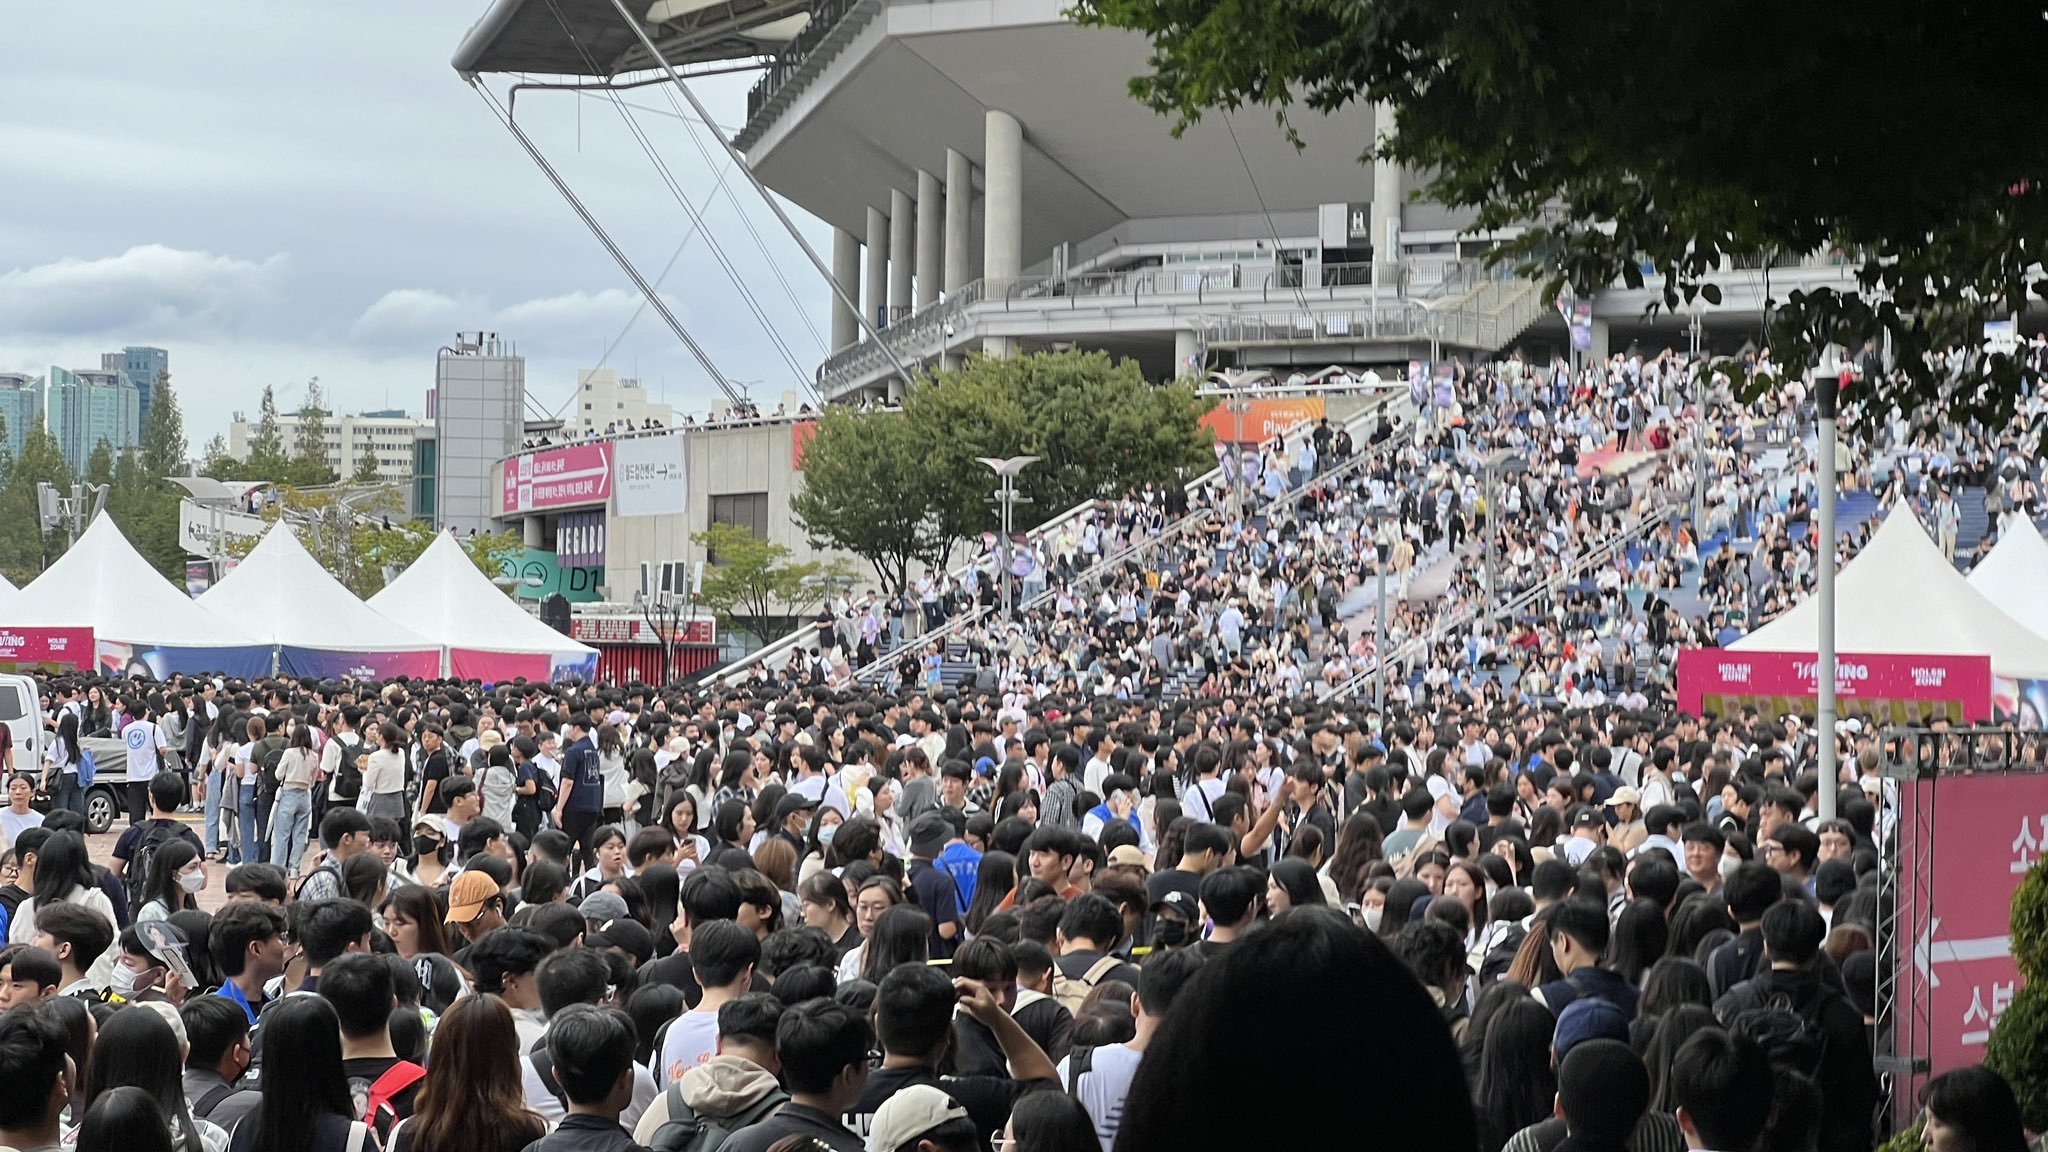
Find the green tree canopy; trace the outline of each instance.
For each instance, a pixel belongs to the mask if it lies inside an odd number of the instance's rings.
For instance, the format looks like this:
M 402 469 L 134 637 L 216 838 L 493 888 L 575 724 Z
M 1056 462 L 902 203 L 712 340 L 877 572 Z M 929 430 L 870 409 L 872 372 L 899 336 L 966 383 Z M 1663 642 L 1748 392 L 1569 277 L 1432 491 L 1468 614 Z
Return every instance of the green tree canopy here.
M 1976 347 L 1984 318 L 2011 315 L 2048 290 L 2037 269 L 2048 240 L 2048 142 L 2033 128 L 2032 64 L 2048 54 L 2048 25 L 2038 7 L 2012 5 L 1968 13 L 1901 0 L 1859 6 L 1852 21 L 1825 5 L 1535 4 L 1488 0 L 1450 5 L 1424 0 L 1076 0 L 1077 19 L 1135 30 L 1152 38 L 1150 72 L 1131 81 L 1133 96 L 1184 126 L 1209 111 L 1266 106 L 1285 119 L 1299 105 L 1322 113 L 1365 103 L 1391 106 L 1397 130 L 1390 140 L 1345 142 L 1427 174 L 1426 198 L 1475 213 L 1474 233 L 1521 226 L 1500 257 L 1578 294 L 1660 279 L 1664 307 L 1718 296 L 1736 261 L 1839 250 L 1856 264 L 1857 288 L 1794 291 L 1775 301 L 1769 342 L 1781 366 L 1796 373 L 1814 364 L 1826 343 L 1857 347 L 1884 334 L 1911 380 L 1900 401 L 1942 400 L 1953 417 L 2009 415 L 2020 385 L 2018 365 L 2003 356 L 1980 359 L 1958 387 L 1948 388 L 1924 356 L 1954 345 Z
M 245 475 L 278 480 L 282 480 L 288 468 L 289 463 L 279 421 L 273 388 L 266 386 L 261 393 L 258 422 L 250 438 L 247 455 L 243 465 Z
M 67 493 L 75 478 L 57 443 L 43 420 L 36 420 L 25 434 L 22 447 L 9 469 L 5 485 L 0 487 L 0 569 L 17 583 L 24 583 L 40 573 L 45 559 L 54 559 L 64 551 L 65 538 L 62 532 L 41 533 L 37 499 L 37 483 L 49 483 Z
M 1208 433 L 1198 425 L 1202 407 L 1190 384 L 1151 385 L 1133 361 L 1118 362 L 1103 353 L 1061 352 L 1002 359 L 978 358 L 920 381 L 898 413 L 859 414 L 828 409 L 804 454 L 804 488 L 792 500 L 792 513 L 816 542 L 860 556 L 873 564 L 883 585 L 896 590 L 909 583 L 911 566 L 940 566 L 957 543 L 998 526 L 998 512 L 989 499 L 997 481 L 978 458 L 1041 457 L 1018 478 L 1018 491 L 1030 500 L 1014 510 L 1013 527 L 1025 530 L 1090 498 L 1113 498 L 1139 485 L 1176 483 L 1214 464 Z
M 183 427 L 181 409 L 168 373 L 160 373 L 153 390 L 150 411 L 144 422 L 141 437 L 141 470 L 145 476 L 158 480 L 185 475 L 189 467 L 188 444 Z
M 722 627 L 750 634 L 763 644 L 774 642 L 798 627 L 807 608 L 821 600 L 825 579 L 851 582 L 852 576 L 841 563 L 829 566 L 816 562 L 791 563 L 789 548 L 757 537 L 746 526 L 714 523 L 707 531 L 691 536 L 714 560 L 706 566 L 698 599 L 716 614 Z

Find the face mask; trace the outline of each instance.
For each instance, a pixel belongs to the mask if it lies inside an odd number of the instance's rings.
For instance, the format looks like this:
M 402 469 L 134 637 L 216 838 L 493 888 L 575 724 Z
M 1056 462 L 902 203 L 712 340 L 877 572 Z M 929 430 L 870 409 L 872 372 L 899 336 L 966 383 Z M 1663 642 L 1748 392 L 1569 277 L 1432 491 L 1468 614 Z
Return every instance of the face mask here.
M 203 870 L 179 873 L 179 884 L 186 893 L 197 894 L 204 890 L 206 883 L 206 874 Z
M 126 964 L 117 962 L 113 967 L 110 979 L 110 991 L 124 999 L 132 999 L 137 990 L 139 974 Z
M 1384 911 L 1384 906 L 1373 906 L 1363 909 L 1363 924 L 1368 931 L 1377 932 L 1381 924 Z
M 1188 926 L 1183 922 L 1174 918 L 1161 918 L 1156 924 L 1154 932 L 1154 944 L 1163 948 L 1171 948 L 1183 944 L 1187 937 Z
M 830 845 L 833 840 L 839 825 L 822 826 L 818 833 L 818 840 L 821 845 Z
M 413 837 L 413 845 L 417 856 L 423 858 L 435 857 L 439 853 L 442 843 L 439 838 L 429 837 Z
M 1729 878 L 1739 866 L 1740 860 L 1724 855 L 1718 862 L 1718 872 L 1723 879 Z

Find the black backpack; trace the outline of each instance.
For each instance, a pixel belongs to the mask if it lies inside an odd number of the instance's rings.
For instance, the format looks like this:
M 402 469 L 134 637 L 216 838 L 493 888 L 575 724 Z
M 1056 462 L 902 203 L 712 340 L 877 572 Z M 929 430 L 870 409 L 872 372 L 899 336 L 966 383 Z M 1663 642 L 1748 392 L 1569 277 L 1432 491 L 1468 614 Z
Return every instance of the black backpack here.
M 1802 1073 L 1811 1078 L 1817 1078 L 1827 1050 L 1827 1036 L 1817 1017 L 1826 999 L 1825 994 L 1815 996 L 1805 1013 L 1797 1010 L 1788 997 L 1780 993 L 1771 995 L 1761 1003 L 1734 1013 L 1727 1022 L 1729 1033 L 1753 1039 L 1764 1049 L 1773 1065 Z
M 139 912 L 145 886 L 153 866 L 154 858 L 159 848 L 171 838 L 180 834 L 183 826 L 177 825 L 167 828 L 153 820 L 150 827 L 140 838 L 133 856 L 124 867 L 121 878 L 131 913 Z
M 681 1084 L 677 1080 L 665 1090 L 668 1118 L 651 1136 L 647 1146 L 651 1152 L 714 1152 L 733 1134 L 758 1123 L 773 1115 L 790 1097 L 779 1089 L 771 1090 L 752 1106 L 731 1117 L 698 1117 L 683 1099 Z

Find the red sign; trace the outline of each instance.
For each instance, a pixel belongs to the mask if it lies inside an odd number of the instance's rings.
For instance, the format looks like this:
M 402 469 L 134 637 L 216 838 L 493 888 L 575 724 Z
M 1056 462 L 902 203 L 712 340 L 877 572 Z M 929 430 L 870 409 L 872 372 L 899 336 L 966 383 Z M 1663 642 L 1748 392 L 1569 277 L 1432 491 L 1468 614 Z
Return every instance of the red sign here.
M 0 667 L 45 666 L 55 669 L 90 669 L 94 662 L 94 632 L 88 628 L 20 628 L 0 626 Z
M 1941 717 L 1959 723 L 1991 720 L 1992 682 L 1989 656 L 1870 654 L 1837 654 L 1836 685 L 1838 715 L 1870 717 L 1885 725 L 1920 725 Z M 1767 715 L 1812 714 L 1816 711 L 1815 657 L 1811 654 L 1692 649 L 1679 652 L 1678 703 L 1681 711 L 1697 716 L 1709 712 L 1724 716 L 1752 707 Z
M 1246 401 L 1246 411 L 1241 414 L 1232 412 L 1227 404 L 1218 404 L 1200 419 L 1201 426 L 1211 429 L 1217 441 L 1223 443 L 1262 444 L 1325 417 L 1326 407 L 1323 396 L 1251 399 Z
M 570 635 L 574 639 L 587 644 L 658 644 L 658 631 L 643 618 L 619 616 L 572 617 Z M 711 646 L 715 644 L 715 621 L 707 616 L 683 621 L 676 642 L 691 646 Z
M 611 492 L 611 461 L 607 445 L 591 444 L 529 452 L 503 462 L 502 515 L 556 508 L 606 503 Z
M 2022 983 L 2010 954 L 2010 903 L 2023 876 L 2048 850 L 2048 774 L 1979 772 L 1902 785 L 1898 833 L 1900 877 L 1915 875 L 1917 841 L 1925 837 L 1933 864 L 1931 896 L 1921 908 L 1901 897 L 1897 928 L 1902 958 L 1897 1002 L 1903 1015 L 1908 1004 L 1927 1004 L 1932 1030 L 1928 1051 L 1932 1074 L 1982 1062 L 1992 1028 Z M 1932 829 L 1918 828 L 1923 813 L 1932 813 Z
M 791 427 L 793 470 L 802 471 L 803 461 L 807 448 L 816 435 L 818 428 L 817 422 L 813 420 L 794 423 Z

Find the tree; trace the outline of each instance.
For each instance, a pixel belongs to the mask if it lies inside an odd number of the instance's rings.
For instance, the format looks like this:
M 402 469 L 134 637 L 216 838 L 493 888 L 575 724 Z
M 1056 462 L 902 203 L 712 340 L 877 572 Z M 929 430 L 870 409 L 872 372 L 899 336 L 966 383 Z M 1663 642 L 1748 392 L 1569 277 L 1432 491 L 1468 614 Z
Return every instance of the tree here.
M 231 455 L 226 438 L 217 432 L 202 448 L 199 475 L 222 481 L 240 480 L 244 464 Z
M 4 414 L 0 414 L 0 489 L 4 489 L 8 476 L 12 469 L 14 457 L 9 436 L 9 430 Z
M 353 485 L 374 485 L 382 482 L 378 470 L 378 462 L 373 451 L 365 447 L 359 450 L 349 482 Z
M 327 413 L 324 407 L 324 394 L 317 376 L 306 384 L 305 395 L 299 410 L 288 481 L 303 486 L 315 486 L 334 482 L 336 474 L 329 464 L 326 445 Z
M 67 493 L 75 479 L 45 421 L 38 419 L 31 425 L 11 466 L 4 487 L 0 487 L 0 569 L 19 584 L 37 576 L 46 561 L 61 555 L 66 544 L 63 532 L 42 533 L 37 498 L 37 484 L 48 483 Z
M 144 423 L 141 436 L 141 472 L 154 482 L 186 475 L 190 466 L 187 442 L 183 427 L 181 410 L 171 384 L 170 374 L 159 373 L 153 392 L 150 412 Z
M 705 568 L 699 599 L 717 615 L 722 627 L 751 634 L 762 644 L 772 643 L 796 629 L 807 606 L 819 600 L 824 581 L 852 581 L 843 562 L 828 566 L 817 562 L 791 563 L 789 548 L 756 537 L 749 528 L 734 524 L 714 524 L 691 538 L 716 560 Z
M 114 477 L 114 458 L 111 444 L 107 438 L 103 437 L 95 444 L 88 457 L 85 468 L 85 482 L 90 485 L 111 485 Z
M 1210 110 L 1269 107 L 1294 136 L 1292 113 L 1379 103 L 1395 114 L 1391 138 L 1342 140 L 1337 146 L 1385 156 L 1426 177 L 1425 198 L 1475 214 L 1472 234 L 1521 227 L 1497 257 L 1582 296 L 1616 283 L 1660 282 L 1662 307 L 1720 298 L 1719 280 L 1777 254 L 1841 253 L 1856 267 L 1856 289 L 1796 291 L 1773 302 L 1768 343 L 1784 371 L 1813 366 L 1828 342 L 1851 348 L 1886 335 L 1909 382 L 1884 399 L 1944 402 L 1951 418 L 2003 419 L 2019 394 L 2020 367 L 2006 356 L 1978 357 L 1952 386 L 1925 357 L 1951 346 L 1977 348 L 1984 318 L 2014 315 L 2048 286 L 2031 274 L 2048 239 L 2048 149 L 2031 122 L 2030 66 L 2048 51 L 2048 27 L 2038 8 L 2010 4 L 1969 19 L 1907 0 L 1879 0 L 1846 22 L 1824 5 L 1529 5 L 1506 0 L 1446 5 L 1430 0 L 1300 0 L 1287 4 L 1223 0 L 1076 0 L 1077 20 L 1135 30 L 1152 38 L 1149 72 L 1130 82 L 1133 95 L 1183 128 Z M 1899 156 L 1940 157 L 1901 177 Z
M 1117 362 L 1102 353 L 1064 352 L 1003 359 L 970 358 L 962 367 L 924 379 L 908 396 L 900 413 L 855 414 L 828 410 L 804 453 L 804 487 L 792 500 L 792 513 L 816 542 L 869 559 L 884 587 L 901 590 L 908 582 L 911 564 L 940 567 L 958 542 L 997 527 L 998 514 L 990 499 L 996 480 L 978 457 L 1040 456 L 1018 479 L 1018 490 L 1031 501 L 1017 507 L 1012 527 L 1027 529 L 1088 499 L 1116 497 L 1139 485 L 1176 483 L 1214 463 L 1208 433 L 1198 425 L 1202 409 L 1190 385 L 1150 386 L 1134 362 Z
M 259 407 L 259 419 L 255 431 L 250 440 L 244 466 L 244 475 L 273 480 L 282 480 L 289 464 L 284 448 L 273 389 L 267 386 L 262 391 Z

